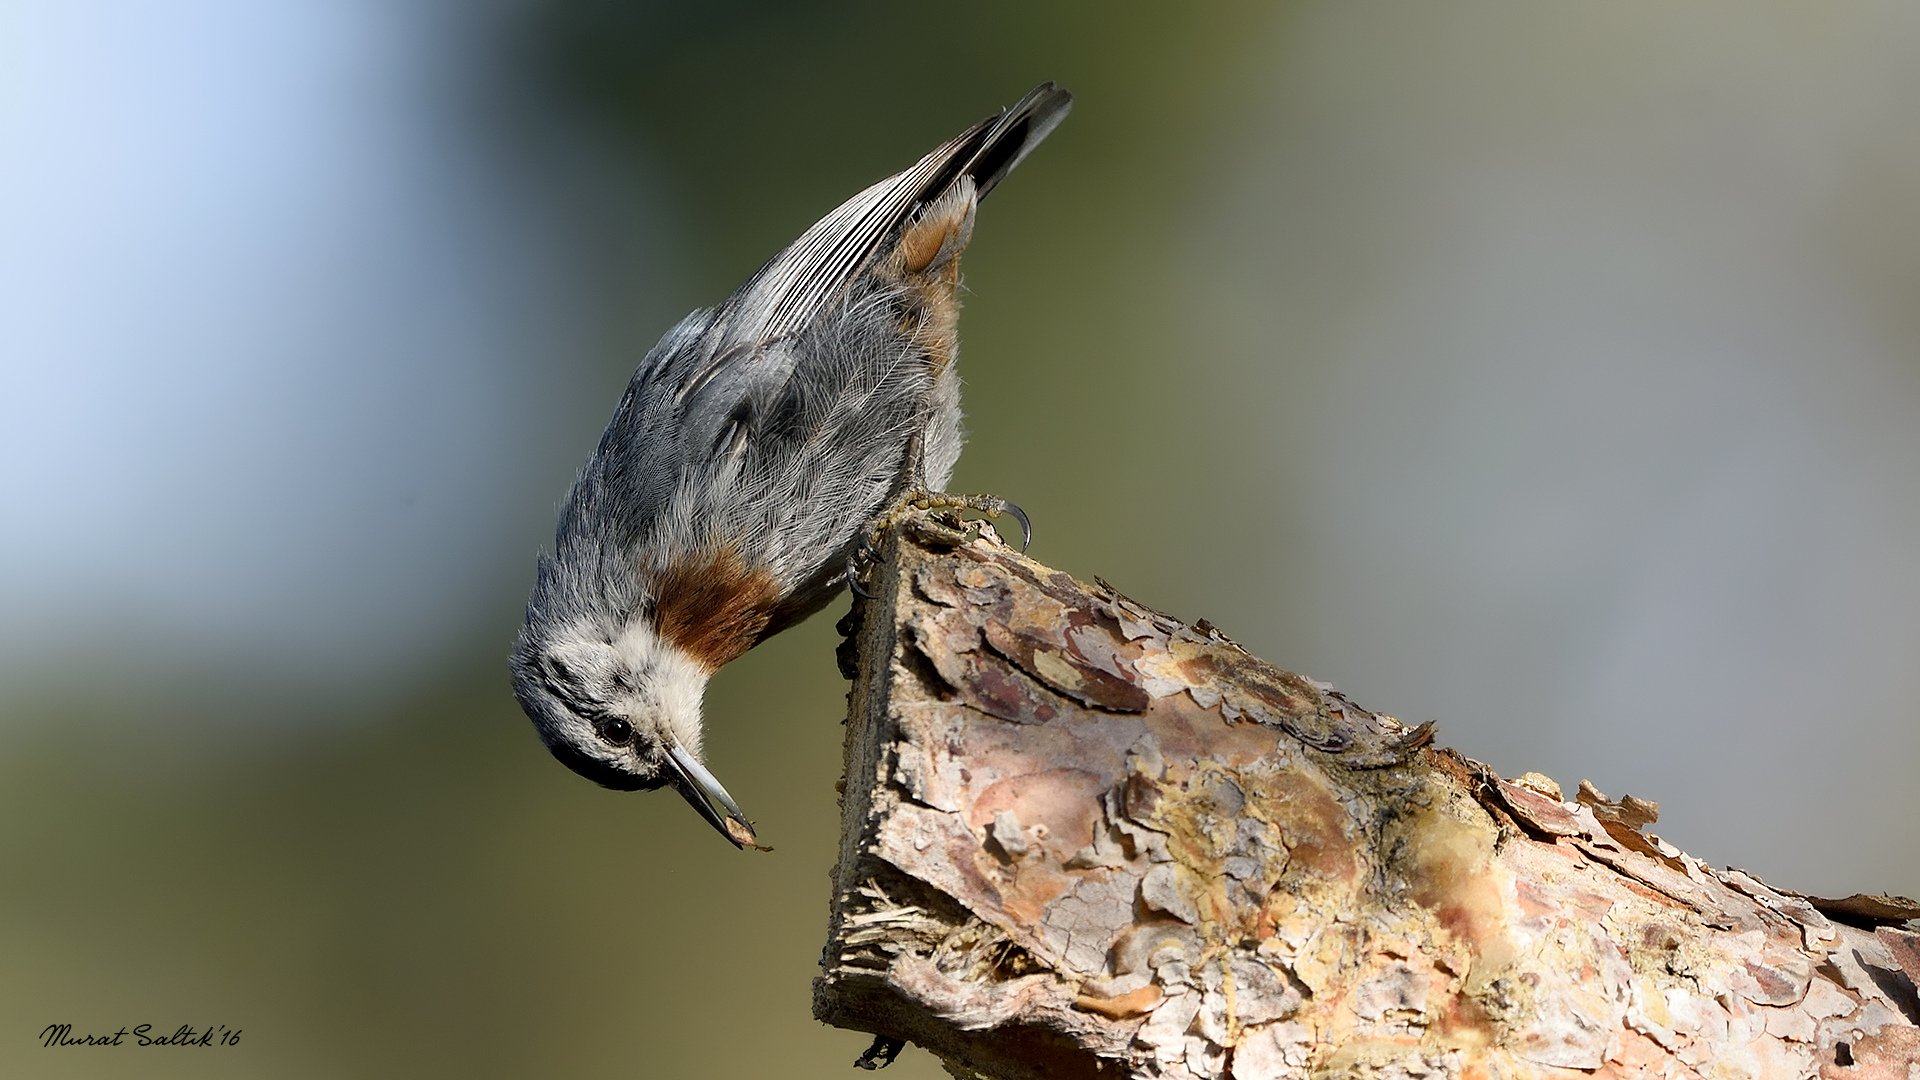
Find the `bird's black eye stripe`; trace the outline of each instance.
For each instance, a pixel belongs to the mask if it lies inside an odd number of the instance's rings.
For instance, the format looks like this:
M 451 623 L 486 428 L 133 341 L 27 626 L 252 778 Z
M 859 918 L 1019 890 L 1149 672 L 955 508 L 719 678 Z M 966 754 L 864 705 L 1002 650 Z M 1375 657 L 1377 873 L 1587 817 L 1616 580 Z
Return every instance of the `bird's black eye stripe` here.
M 613 745 L 625 745 L 631 741 L 634 733 L 632 727 L 626 720 L 618 718 L 610 718 L 601 722 L 598 726 L 598 731 L 602 738 Z

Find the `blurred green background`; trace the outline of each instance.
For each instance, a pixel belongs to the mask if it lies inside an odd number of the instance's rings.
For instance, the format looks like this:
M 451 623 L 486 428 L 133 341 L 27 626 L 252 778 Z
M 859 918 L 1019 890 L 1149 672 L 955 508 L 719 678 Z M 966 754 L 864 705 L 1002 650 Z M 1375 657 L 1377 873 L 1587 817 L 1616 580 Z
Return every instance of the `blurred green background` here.
M 824 933 L 845 687 L 831 660 L 840 605 L 726 669 L 709 692 L 709 759 L 778 851 L 751 857 L 727 849 L 677 798 L 598 791 L 548 759 L 509 695 L 503 660 L 555 505 L 643 350 L 686 309 L 716 301 L 828 208 L 1048 77 L 1077 93 L 1075 114 L 986 204 L 969 254 L 962 350 L 972 437 L 954 486 L 1005 494 L 1033 513 L 1036 557 L 1189 618 L 1209 617 L 1260 654 L 1410 721 L 1438 719 L 1443 741 L 1512 775 L 1530 769 L 1660 800 L 1662 833 L 1697 855 L 1799 890 L 1920 892 L 1920 833 L 1910 781 L 1920 733 L 1920 15 L 1905 5 L 915 4 L 516 2 L 15 3 L 0 11 L 0 1073 L 10 1076 L 845 1076 L 867 1039 L 813 1024 L 808 999 Z M 239 1027 L 237 1047 L 43 1050 L 40 1029 Z M 891 1075 L 942 1075 L 911 1049 Z

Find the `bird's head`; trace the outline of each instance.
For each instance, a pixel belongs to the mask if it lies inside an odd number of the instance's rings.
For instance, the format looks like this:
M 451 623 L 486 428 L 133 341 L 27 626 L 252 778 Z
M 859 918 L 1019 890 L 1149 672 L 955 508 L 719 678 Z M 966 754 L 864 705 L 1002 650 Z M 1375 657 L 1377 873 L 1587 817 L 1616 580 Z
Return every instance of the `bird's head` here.
M 701 761 L 701 702 L 709 671 L 655 631 L 644 615 L 616 628 L 589 617 L 548 620 L 531 610 L 511 658 L 515 694 L 553 756 L 583 776 L 613 790 L 651 790 L 671 785 L 717 830 L 738 847 L 759 846 L 742 810 Z

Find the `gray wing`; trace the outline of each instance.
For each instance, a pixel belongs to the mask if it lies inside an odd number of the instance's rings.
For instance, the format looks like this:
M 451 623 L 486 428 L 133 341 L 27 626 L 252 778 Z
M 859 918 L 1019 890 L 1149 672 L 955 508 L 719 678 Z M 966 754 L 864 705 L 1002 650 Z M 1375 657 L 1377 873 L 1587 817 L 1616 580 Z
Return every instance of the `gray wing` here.
M 788 582 L 815 572 L 822 545 L 840 546 L 894 485 L 927 378 L 903 351 L 885 293 L 867 272 L 918 211 L 966 175 L 982 198 L 1068 114 L 1072 95 L 1046 82 L 1000 114 L 977 123 L 899 174 L 871 186 L 828 214 L 759 270 L 718 308 L 693 314 L 667 334 L 642 362 L 562 518 L 562 547 L 569 533 L 629 552 L 644 540 L 650 552 L 668 556 L 718 532 L 745 541 Z M 795 529 L 793 520 L 826 508 L 848 507 L 855 519 Z

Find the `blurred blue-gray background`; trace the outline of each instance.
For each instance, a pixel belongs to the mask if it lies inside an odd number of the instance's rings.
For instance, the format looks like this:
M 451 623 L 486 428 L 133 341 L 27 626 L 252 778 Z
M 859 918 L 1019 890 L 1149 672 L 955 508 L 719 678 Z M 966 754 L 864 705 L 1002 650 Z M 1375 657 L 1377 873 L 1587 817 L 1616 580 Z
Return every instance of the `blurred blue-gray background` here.
M 391 0 L 8 0 L 0 5 L 0 1073 L 39 1076 L 843 1076 L 866 1040 L 810 1021 L 808 990 L 824 931 L 843 700 L 828 613 L 727 668 L 710 693 L 711 759 L 779 851 L 756 859 L 725 849 L 676 798 L 599 792 L 548 759 L 508 695 L 503 659 L 556 503 L 645 347 L 688 308 L 715 301 L 826 209 L 1047 77 L 1077 92 L 1076 113 L 985 206 L 969 257 L 963 356 L 973 437 L 955 486 L 1006 494 L 1034 514 L 1036 557 L 1189 618 L 1209 617 L 1259 654 L 1409 721 L 1439 720 L 1442 741 L 1493 765 L 1660 800 L 1662 834 L 1697 855 L 1806 892 L 1920 891 L 1920 297 L 1920 8 L 1889 3 L 966 5 Z M 42 1050 L 36 1034 L 46 1025 L 241 1028 L 236 1047 Z M 909 1052 L 902 1078 L 938 1076 L 930 1057 Z

